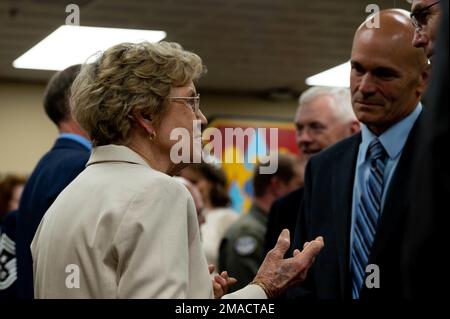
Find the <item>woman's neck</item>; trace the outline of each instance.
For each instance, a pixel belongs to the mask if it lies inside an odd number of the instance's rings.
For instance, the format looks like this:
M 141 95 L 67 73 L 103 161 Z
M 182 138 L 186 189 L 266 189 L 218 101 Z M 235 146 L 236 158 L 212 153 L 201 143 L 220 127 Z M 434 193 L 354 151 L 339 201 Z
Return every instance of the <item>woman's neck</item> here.
M 160 150 L 156 147 L 152 145 L 147 141 L 138 139 L 133 139 L 125 145 L 141 156 L 151 168 L 164 173 L 170 176 L 177 174 L 183 167 L 177 164 L 175 164 L 171 161 L 169 156 Z

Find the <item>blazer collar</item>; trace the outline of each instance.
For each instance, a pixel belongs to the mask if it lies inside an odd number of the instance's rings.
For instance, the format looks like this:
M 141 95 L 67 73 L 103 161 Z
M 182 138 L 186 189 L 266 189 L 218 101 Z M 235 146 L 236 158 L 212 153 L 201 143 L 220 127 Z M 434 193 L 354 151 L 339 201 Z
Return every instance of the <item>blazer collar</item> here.
M 110 144 L 110 145 L 99 146 L 93 148 L 91 155 L 86 165 L 87 166 L 99 163 L 110 162 L 125 162 L 129 163 L 142 165 L 150 167 L 141 156 L 126 146 Z

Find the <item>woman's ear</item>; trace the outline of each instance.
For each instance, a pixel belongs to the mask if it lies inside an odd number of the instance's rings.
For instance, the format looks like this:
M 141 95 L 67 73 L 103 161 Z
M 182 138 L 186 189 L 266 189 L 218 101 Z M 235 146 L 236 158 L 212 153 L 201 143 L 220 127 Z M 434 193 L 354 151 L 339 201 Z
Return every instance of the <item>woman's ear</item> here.
M 137 124 L 141 127 L 150 135 L 154 134 L 155 132 L 154 126 L 152 120 L 150 116 L 147 117 L 149 118 L 145 118 L 139 111 L 133 111 L 133 117 Z

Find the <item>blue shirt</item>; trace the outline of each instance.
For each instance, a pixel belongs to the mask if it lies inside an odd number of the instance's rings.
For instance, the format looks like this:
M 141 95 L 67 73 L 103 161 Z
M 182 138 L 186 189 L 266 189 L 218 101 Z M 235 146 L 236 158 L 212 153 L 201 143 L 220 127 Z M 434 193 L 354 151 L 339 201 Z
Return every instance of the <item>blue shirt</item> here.
M 412 128 L 422 110 L 422 106 L 420 102 L 416 107 L 415 110 L 402 120 L 391 127 L 378 137 L 388 156 L 383 177 L 384 187 L 381 202 L 381 215 L 385 202 L 386 196 L 393 175 L 397 166 L 407 139 Z M 366 125 L 362 124 L 361 135 L 362 133 L 362 141 L 359 147 L 355 175 L 353 192 L 351 225 L 350 244 L 350 253 L 353 248 L 354 228 L 356 213 L 356 209 L 363 191 L 367 191 L 367 182 L 370 171 L 370 161 L 367 157 L 369 144 L 377 137 Z M 350 263 L 351 261 L 351 253 L 350 255 Z
M 71 133 L 61 133 L 58 138 L 58 139 L 63 138 L 70 139 L 79 143 L 84 146 L 90 151 L 92 150 L 92 146 L 91 142 L 87 139 L 79 135 Z

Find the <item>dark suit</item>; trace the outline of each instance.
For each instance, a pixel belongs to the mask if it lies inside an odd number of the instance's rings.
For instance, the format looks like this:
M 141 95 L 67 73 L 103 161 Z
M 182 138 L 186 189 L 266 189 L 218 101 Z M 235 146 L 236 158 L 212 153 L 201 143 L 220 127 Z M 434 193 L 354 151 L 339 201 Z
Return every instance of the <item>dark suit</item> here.
M 18 294 L 20 298 L 33 298 L 33 283 L 32 260 L 30 248 L 31 243 L 37 228 L 44 214 L 62 190 L 83 170 L 91 152 L 83 145 L 73 140 L 64 138 L 59 138 L 55 143 L 52 149 L 40 160 L 26 184 L 21 198 L 17 220 L 17 232 L 16 245 L 18 276 Z
M 449 141 L 449 92 L 448 88 L 449 78 L 449 44 L 448 40 L 449 32 L 449 1 L 441 1 L 443 15 L 432 66 L 432 79 L 427 94 L 428 107 L 424 109 L 424 120 L 420 129 L 420 139 L 417 147 L 419 155 L 413 164 L 411 188 L 412 188 L 410 215 L 405 235 L 405 244 L 403 252 L 404 261 L 402 274 L 404 282 L 404 298 L 445 298 L 444 294 L 439 293 L 448 281 L 446 273 L 438 270 L 440 256 L 445 253 L 448 247 L 445 237 L 448 231 L 448 224 L 445 217 L 448 211 L 448 200 L 450 196 L 449 175 L 449 154 L 446 148 Z
M 350 253 L 350 239 L 353 189 L 358 151 L 361 140 L 361 134 L 357 134 L 325 150 L 311 159 L 307 166 L 305 174 L 304 200 L 298 220 L 294 243 L 297 248 L 302 247 L 304 242 L 311 240 L 320 235 L 324 237 L 325 246 L 315 262 L 307 279 L 302 288 L 296 288 L 288 292 L 288 297 L 306 297 L 322 299 L 351 299 Z M 421 117 L 419 117 L 412 128 L 387 191 L 386 200 L 370 254 L 368 264 L 377 264 L 380 269 L 380 289 L 362 289 L 360 299 L 373 298 L 394 298 L 400 296 L 401 287 L 399 278 L 401 269 L 400 255 L 408 194 L 405 190 L 407 185 L 416 141 L 417 127 Z
M 272 206 L 268 218 L 267 230 L 264 245 L 264 255 L 274 247 L 282 230 L 286 228 L 290 230 L 291 242 L 295 231 L 297 217 L 299 213 L 301 203 L 303 196 L 303 188 L 299 188 L 275 201 Z

